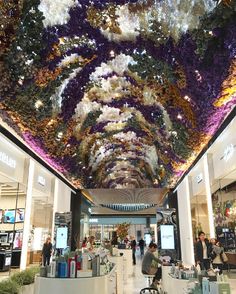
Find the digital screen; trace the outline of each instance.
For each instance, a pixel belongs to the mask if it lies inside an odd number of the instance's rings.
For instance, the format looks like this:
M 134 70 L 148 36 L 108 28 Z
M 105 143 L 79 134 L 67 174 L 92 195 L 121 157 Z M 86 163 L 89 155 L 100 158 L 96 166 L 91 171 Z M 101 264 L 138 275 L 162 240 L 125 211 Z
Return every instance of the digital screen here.
M 22 248 L 23 234 L 22 232 L 17 232 L 16 231 L 13 245 L 13 249 L 18 249 Z
M 17 209 L 15 214 L 15 209 L 4 210 L 3 215 L 4 224 L 5 223 L 12 223 L 17 222 L 15 223 L 24 222 L 24 209 L 20 208 L 22 209 Z M 16 221 L 15 219 L 16 216 Z
M 11 257 L 6 257 L 5 260 L 5 266 L 10 266 L 11 262 Z
M 8 239 L 8 233 L 0 233 L 0 243 L 7 243 Z
M 160 226 L 161 238 L 161 249 L 175 249 L 174 232 L 174 226 L 172 225 L 162 225 Z
M 57 227 L 56 238 L 56 248 L 61 249 L 63 249 L 67 247 L 68 232 L 68 228 L 66 227 L 59 227 L 58 229 Z
M 24 214 L 25 210 L 21 208 L 20 210 L 20 208 L 16 210 L 16 222 L 23 222 L 24 220 Z
M 3 220 L 4 218 L 4 223 L 14 223 L 15 221 L 15 210 L 13 209 L 9 210 L 4 210 L 4 215 Z

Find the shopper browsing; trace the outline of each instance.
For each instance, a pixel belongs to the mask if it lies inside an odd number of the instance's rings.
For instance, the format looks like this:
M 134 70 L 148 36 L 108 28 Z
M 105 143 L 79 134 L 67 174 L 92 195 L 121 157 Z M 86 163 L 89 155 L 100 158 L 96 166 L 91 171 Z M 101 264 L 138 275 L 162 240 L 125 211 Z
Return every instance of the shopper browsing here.
M 52 252 L 52 246 L 51 239 L 49 236 L 46 240 L 46 241 L 43 246 L 42 253 L 43 263 L 44 267 L 47 263 L 48 266 L 50 263 L 50 259 Z
M 95 251 L 94 250 L 95 238 L 94 236 L 90 236 L 86 245 L 86 248 L 91 252 Z
M 211 256 L 210 254 L 212 261 L 212 265 L 214 269 L 219 269 L 219 274 L 222 274 L 223 268 L 223 264 L 228 261 L 228 259 L 224 251 L 224 249 L 223 247 L 218 240 L 216 240 L 214 245 L 211 247 L 213 247 L 212 249 Z
M 200 265 L 201 270 L 206 270 L 210 269 L 210 260 L 209 256 L 211 251 L 211 247 L 212 247 L 208 240 L 205 237 L 205 233 L 201 231 L 198 235 L 199 239 L 199 240 L 196 244 L 196 255 L 195 257 L 196 263 Z
M 153 282 L 150 286 L 156 288 L 159 283 L 160 278 L 161 280 L 161 268 L 155 267 L 152 266 L 153 262 L 154 261 L 160 264 L 163 264 L 161 260 L 154 255 L 157 249 L 157 245 L 155 243 L 151 243 L 150 242 L 149 247 L 143 258 L 142 263 L 142 273 L 145 274 L 155 275 Z

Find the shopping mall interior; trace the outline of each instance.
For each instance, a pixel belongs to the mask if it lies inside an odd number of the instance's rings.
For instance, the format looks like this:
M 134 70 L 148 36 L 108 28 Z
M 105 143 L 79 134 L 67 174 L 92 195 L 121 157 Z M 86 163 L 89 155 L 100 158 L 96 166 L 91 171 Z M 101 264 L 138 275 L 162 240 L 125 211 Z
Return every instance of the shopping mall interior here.
M 47 294 L 51 293 L 124 294 L 154 293 L 181 294 L 187 293 L 220 294 L 236 293 L 236 58 L 236 0 L 9 0 L 0 2 L 0 294 Z

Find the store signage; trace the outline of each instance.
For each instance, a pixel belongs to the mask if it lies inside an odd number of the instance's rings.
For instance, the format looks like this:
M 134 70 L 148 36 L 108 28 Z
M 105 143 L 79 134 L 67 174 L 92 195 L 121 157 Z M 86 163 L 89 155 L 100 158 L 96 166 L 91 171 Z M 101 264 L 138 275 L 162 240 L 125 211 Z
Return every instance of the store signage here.
M 97 219 L 91 218 L 93 219 L 89 219 L 89 223 L 98 223 L 98 219 Z
M 229 147 L 228 145 L 224 151 L 224 154 L 222 158 L 220 159 L 224 159 L 227 163 L 231 157 L 232 158 L 234 151 L 234 147 L 236 147 L 232 144 L 229 145 Z
M 201 172 L 200 174 L 196 176 L 197 183 L 200 184 L 198 183 L 202 182 L 203 178 L 203 174 Z
M 42 176 L 38 176 L 38 183 L 43 186 L 45 186 L 46 182 L 46 179 Z
M 16 167 L 16 160 L 15 160 L 9 156 L 5 153 L 1 151 L 0 152 L 0 161 L 2 162 L 11 168 L 15 169 Z

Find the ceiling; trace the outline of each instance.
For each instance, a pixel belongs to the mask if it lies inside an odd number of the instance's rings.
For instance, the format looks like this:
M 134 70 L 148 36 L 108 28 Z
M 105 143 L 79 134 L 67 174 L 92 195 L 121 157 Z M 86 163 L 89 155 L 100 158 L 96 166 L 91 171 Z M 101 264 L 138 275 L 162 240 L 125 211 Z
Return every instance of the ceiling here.
M 105 1 L 44 0 L 26 1 L 10 1 L 1 1 L 0 38 L 0 118 L 17 133 L 34 151 L 78 188 L 95 189 L 100 188 L 121 189 L 160 188 L 173 187 L 178 179 L 188 168 L 214 134 L 235 105 L 236 99 L 235 77 L 236 73 L 236 1 L 191 0 Z M 132 204 L 135 197 L 147 199 L 144 192 L 135 194 L 118 191 L 119 204 L 125 196 Z M 107 197 L 105 193 L 94 198 Z
M 92 214 L 141 214 L 156 214 L 156 206 L 162 206 L 163 200 L 166 194 L 166 189 L 145 188 L 143 189 L 91 189 L 83 191 L 84 195 L 89 197 L 93 203 L 92 210 Z

